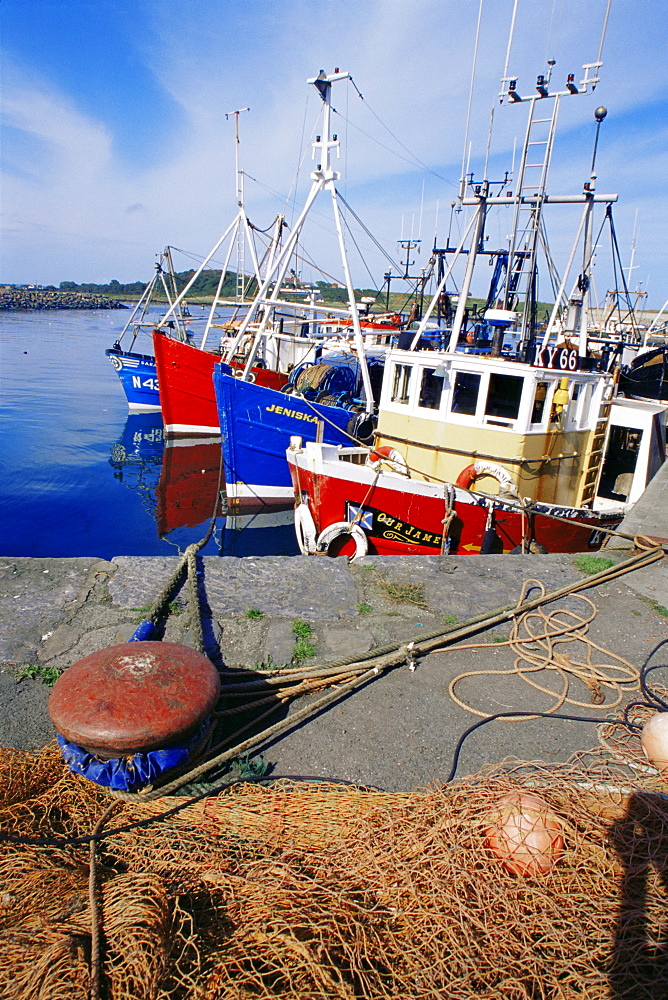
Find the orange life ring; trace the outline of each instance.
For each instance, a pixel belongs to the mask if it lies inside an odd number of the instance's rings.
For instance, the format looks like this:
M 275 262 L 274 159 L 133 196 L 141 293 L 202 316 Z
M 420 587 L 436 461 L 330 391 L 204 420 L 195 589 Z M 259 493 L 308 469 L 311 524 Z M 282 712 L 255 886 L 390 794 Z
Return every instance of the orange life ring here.
M 404 476 L 408 476 L 408 470 L 406 462 L 400 452 L 390 446 L 379 446 L 371 448 L 366 459 L 366 465 L 372 469 L 379 470 L 382 466 L 385 470 Z
M 518 496 L 516 485 L 507 470 L 494 462 L 478 461 L 469 465 L 462 470 L 457 478 L 455 485 L 460 488 L 469 490 L 477 476 L 489 475 L 496 479 L 499 484 L 500 492 Z

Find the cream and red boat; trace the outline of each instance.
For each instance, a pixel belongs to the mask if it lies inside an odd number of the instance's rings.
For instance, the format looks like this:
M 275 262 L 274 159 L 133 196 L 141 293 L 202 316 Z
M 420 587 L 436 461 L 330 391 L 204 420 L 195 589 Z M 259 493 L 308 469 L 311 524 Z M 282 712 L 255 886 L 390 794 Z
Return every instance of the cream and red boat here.
M 521 551 L 579 552 L 599 549 L 609 529 L 614 529 L 663 461 L 666 406 L 612 397 L 613 381 L 596 373 L 577 371 L 565 376 L 558 370 L 511 361 L 457 353 L 393 351 L 388 359 L 378 418 L 377 443 L 373 449 L 319 444 L 294 438 L 287 453 L 297 503 L 296 528 L 302 551 L 338 554 L 461 554 Z

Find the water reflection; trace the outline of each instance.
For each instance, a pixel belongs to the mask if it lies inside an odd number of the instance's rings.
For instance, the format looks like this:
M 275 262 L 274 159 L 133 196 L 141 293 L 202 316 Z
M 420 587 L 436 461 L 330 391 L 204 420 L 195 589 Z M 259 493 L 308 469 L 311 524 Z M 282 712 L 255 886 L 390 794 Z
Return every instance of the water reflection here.
M 157 502 L 156 498 L 163 460 L 164 439 L 161 413 L 149 412 L 131 414 L 128 418 L 119 440 L 112 445 L 109 463 L 114 470 L 114 477 L 136 493 L 140 498 L 143 506 L 155 519 Z
M 161 413 L 130 413 L 120 438 L 112 447 L 109 463 L 114 470 L 114 477 L 138 495 L 143 506 L 155 520 L 157 537 L 182 547 L 204 536 L 215 508 L 217 519 L 215 541 L 206 546 L 205 553 L 235 556 L 298 555 L 292 509 L 239 515 L 225 515 L 224 498 L 218 491 L 221 455 L 220 439 L 216 437 L 185 440 L 164 440 Z

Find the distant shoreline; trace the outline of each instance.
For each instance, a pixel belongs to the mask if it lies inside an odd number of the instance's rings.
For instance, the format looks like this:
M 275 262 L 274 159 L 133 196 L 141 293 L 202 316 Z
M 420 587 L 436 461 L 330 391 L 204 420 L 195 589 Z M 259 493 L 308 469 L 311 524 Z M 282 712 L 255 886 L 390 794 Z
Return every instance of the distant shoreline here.
M 95 293 L 74 292 L 40 289 L 5 289 L 0 291 L 0 311 L 67 310 L 127 309 L 123 302 Z

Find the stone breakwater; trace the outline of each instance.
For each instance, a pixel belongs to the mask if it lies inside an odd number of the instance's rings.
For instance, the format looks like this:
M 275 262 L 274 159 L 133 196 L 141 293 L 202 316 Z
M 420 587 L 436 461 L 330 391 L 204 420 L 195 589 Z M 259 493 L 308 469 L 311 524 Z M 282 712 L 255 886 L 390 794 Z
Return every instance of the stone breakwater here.
M 96 293 L 68 292 L 63 292 L 55 290 L 35 289 L 6 289 L 0 291 L 0 311 L 68 309 L 72 310 L 93 309 L 117 309 L 128 308 L 121 302 Z

